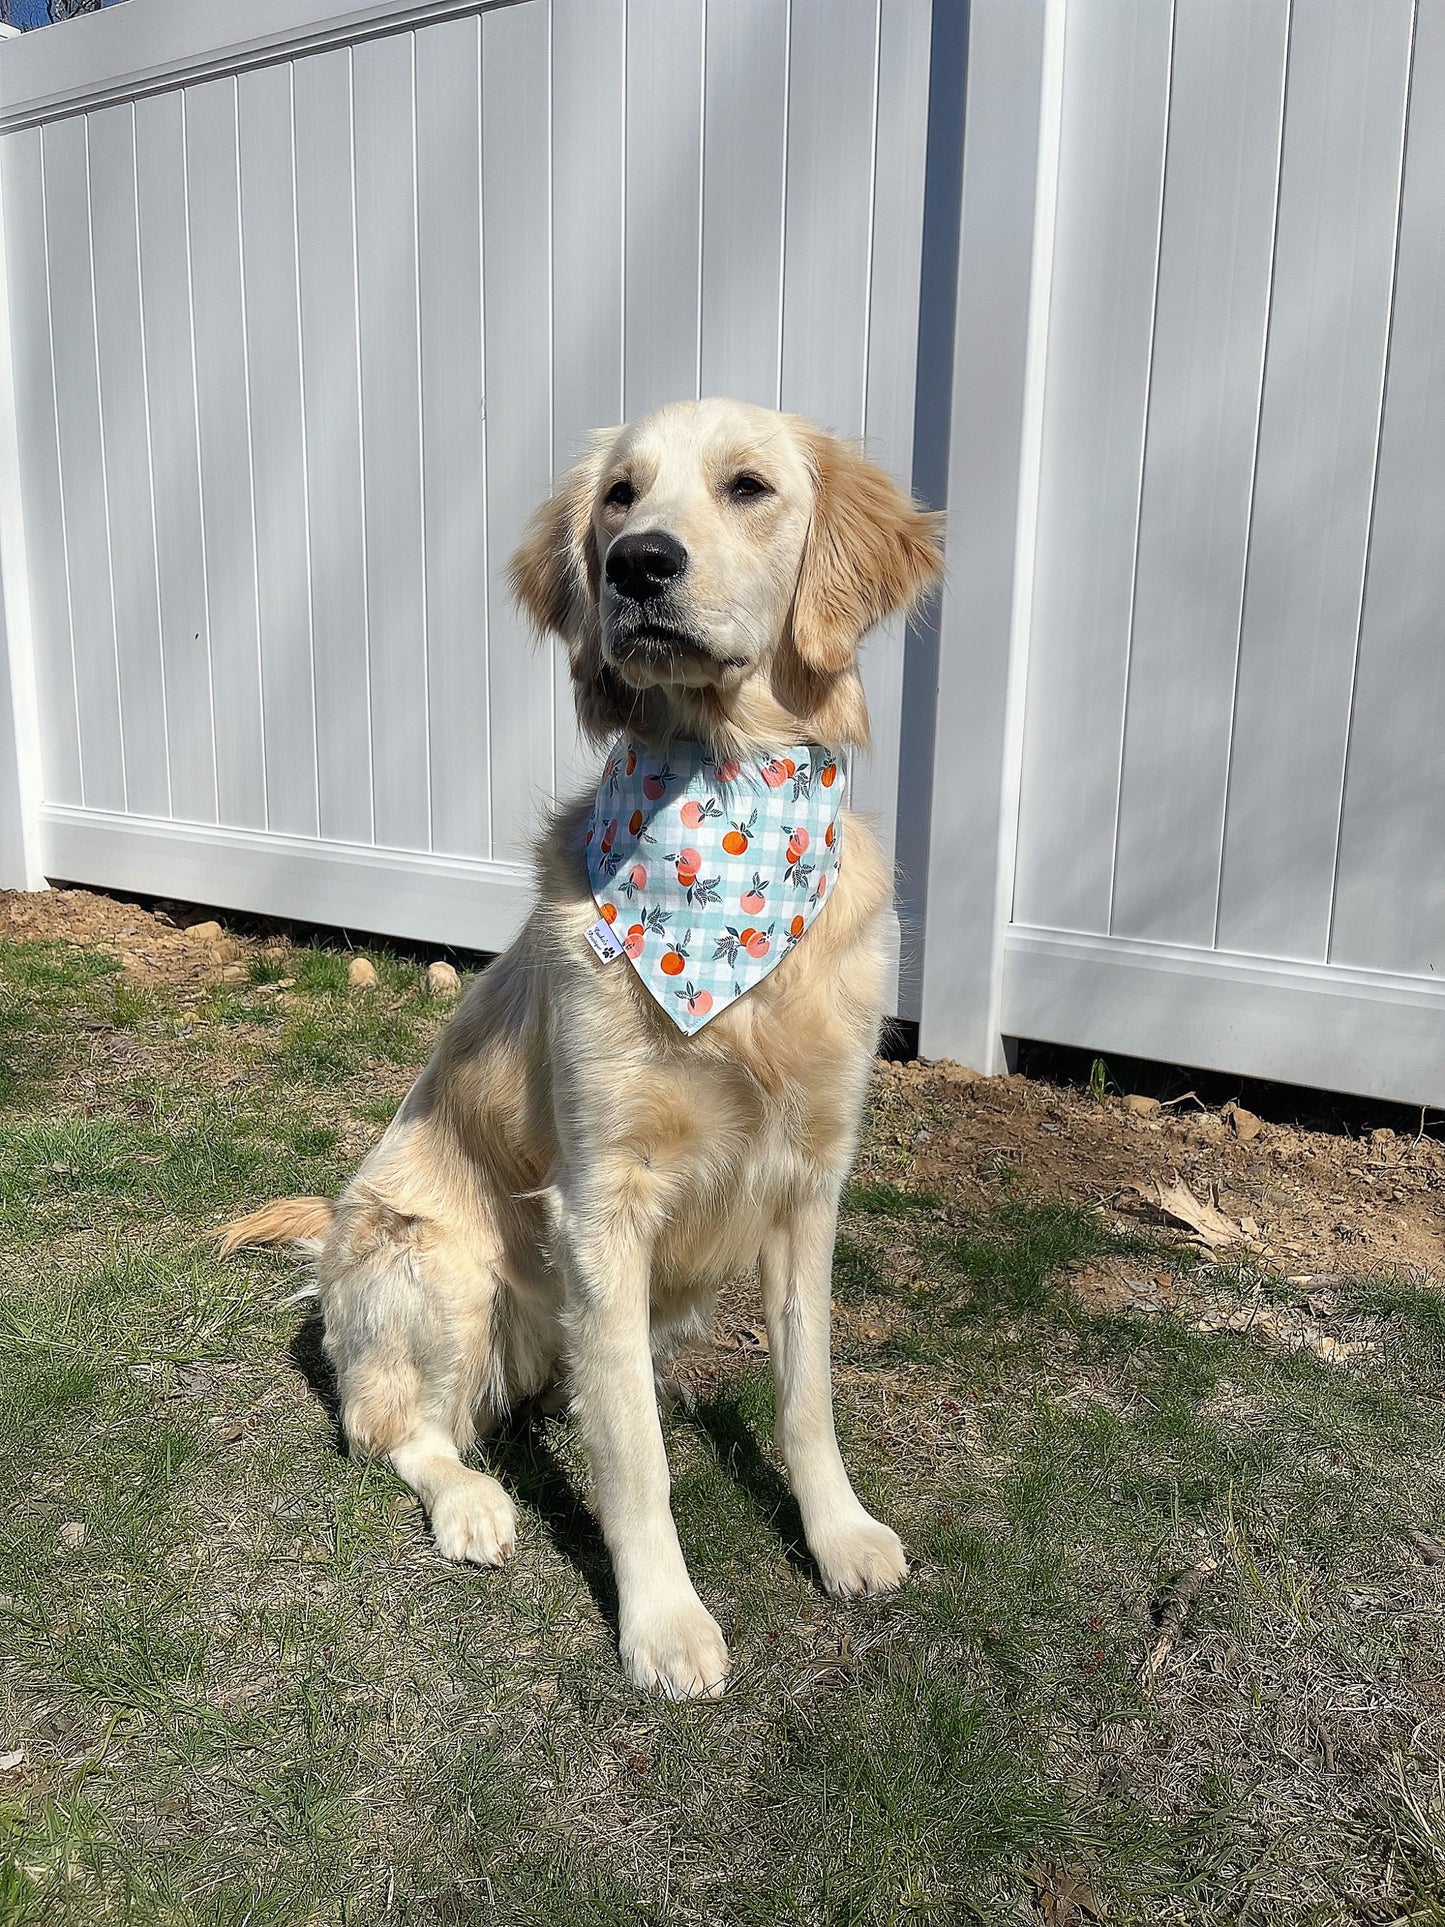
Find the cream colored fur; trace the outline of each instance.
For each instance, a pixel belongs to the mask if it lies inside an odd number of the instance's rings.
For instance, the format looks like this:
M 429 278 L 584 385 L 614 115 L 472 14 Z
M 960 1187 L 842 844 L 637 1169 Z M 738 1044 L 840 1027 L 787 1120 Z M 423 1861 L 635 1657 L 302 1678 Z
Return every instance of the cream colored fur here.
M 840 881 L 806 938 L 765 979 L 691 1038 L 672 1026 L 626 963 L 601 964 L 582 939 L 595 917 L 579 835 L 586 803 L 557 814 L 539 851 L 537 907 L 520 939 L 475 982 L 389 1130 L 332 1210 L 314 1198 L 271 1205 L 230 1229 L 228 1243 L 295 1241 L 315 1251 L 326 1337 L 352 1450 L 385 1455 L 427 1506 L 438 1548 L 449 1558 L 500 1565 L 515 1548 L 515 1510 L 499 1482 L 462 1462 L 474 1439 L 520 1401 L 564 1382 L 591 1462 L 597 1513 L 616 1568 L 622 1659 L 636 1684 L 680 1697 L 721 1692 L 729 1661 L 723 1635 L 687 1575 L 673 1521 L 653 1370 L 686 1331 L 702 1327 L 721 1282 L 758 1271 L 775 1378 L 778 1442 L 824 1585 L 842 1595 L 897 1587 L 908 1570 L 900 1540 L 854 1496 L 834 1438 L 829 1363 L 830 1278 L 838 1196 L 851 1161 L 880 1016 L 889 879 L 876 842 L 859 819 L 847 819 Z M 540 512 L 513 566 L 517 594 L 538 625 L 566 642 L 583 726 L 601 742 L 624 724 L 650 740 L 699 735 L 730 753 L 813 739 L 834 746 L 867 734 L 855 653 L 864 629 L 927 589 L 938 573 L 938 527 L 853 450 L 796 420 L 734 402 L 679 403 L 630 428 L 605 432 Z M 631 635 L 637 614 L 608 588 L 604 562 L 615 539 L 665 529 L 690 557 L 667 608 L 691 642 L 674 657 Z

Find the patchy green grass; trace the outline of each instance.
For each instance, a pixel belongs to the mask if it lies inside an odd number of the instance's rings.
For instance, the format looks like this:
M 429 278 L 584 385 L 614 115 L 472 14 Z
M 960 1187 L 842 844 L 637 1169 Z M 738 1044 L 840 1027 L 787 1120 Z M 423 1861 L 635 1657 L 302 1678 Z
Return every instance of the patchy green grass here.
M 846 1201 L 835 1274 L 840 1432 L 861 1493 L 905 1534 L 917 1573 L 896 1598 L 838 1607 L 819 1594 L 773 1449 L 767 1363 L 739 1349 L 693 1363 L 694 1402 L 667 1419 L 678 1525 L 698 1586 L 729 1632 L 736 1675 L 719 1704 L 677 1708 L 634 1697 L 615 1662 L 614 1595 L 567 1418 L 519 1424 L 486 1452 L 522 1505 L 519 1556 L 501 1576 L 437 1561 L 416 1506 L 384 1468 L 353 1466 L 339 1450 L 314 1321 L 284 1302 L 300 1274 L 281 1258 L 216 1263 L 208 1234 L 222 1215 L 279 1192 L 333 1190 L 388 1117 L 440 1022 L 406 959 L 381 959 L 378 992 L 348 996 L 342 956 L 299 948 L 189 1002 L 122 981 L 107 959 L 57 945 L 4 944 L 0 956 L 0 1927 L 115 1920 L 150 1927 L 295 1927 L 295 1923 L 744 1923 L 1269 1922 L 1445 1922 L 1445 1584 L 1445 1302 L 1424 1278 L 1332 1279 L 1331 1333 L 1368 1348 L 1325 1358 L 1222 1326 L 1201 1309 L 1305 1303 L 1283 1277 L 1213 1268 L 1001 1163 L 986 1195 L 913 1187 L 881 1109 Z M 1174 1309 L 1113 1308 L 1074 1289 L 1080 1274 L 1169 1281 Z

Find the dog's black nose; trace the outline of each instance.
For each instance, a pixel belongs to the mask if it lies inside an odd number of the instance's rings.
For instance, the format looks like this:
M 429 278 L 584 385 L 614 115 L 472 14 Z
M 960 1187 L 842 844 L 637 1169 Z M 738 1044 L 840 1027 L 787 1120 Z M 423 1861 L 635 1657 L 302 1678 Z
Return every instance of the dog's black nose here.
M 609 547 L 605 568 L 607 580 L 617 593 L 631 600 L 645 601 L 660 595 L 672 580 L 684 572 L 688 562 L 687 550 L 676 539 L 661 530 L 619 536 Z

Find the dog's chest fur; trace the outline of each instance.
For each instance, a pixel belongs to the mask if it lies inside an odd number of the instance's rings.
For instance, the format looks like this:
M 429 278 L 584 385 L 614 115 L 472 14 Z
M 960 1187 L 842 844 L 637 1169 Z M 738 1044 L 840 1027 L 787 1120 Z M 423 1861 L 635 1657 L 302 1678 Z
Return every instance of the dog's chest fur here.
M 550 1059 L 560 1168 L 588 1168 L 604 1184 L 628 1187 L 656 1227 L 656 1284 L 716 1282 L 752 1264 L 765 1223 L 812 1186 L 836 1184 L 852 1157 L 876 1037 L 883 983 L 887 873 L 876 842 L 862 823 L 849 819 L 846 858 L 833 896 L 803 940 L 770 974 L 693 1037 L 678 1033 L 624 963 L 602 964 L 585 954 L 585 970 L 564 969 L 555 979 Z M 554 872 L 558 943 L 581 945 L 580 931 L 592 911 L 584 877 L 565 890 Z
M 383 1167 L 428 1168 L 507 1231 L 508 1273 L 523 1268 L 527 1249 L 546 1242 L 541 1194 L 561 1188 L 588 1197 L 599 1214 L 625 1204 L 650 1235 L 656 1284 L 718 1282 L 751 1266 L 765 1222 L 810 1187 L 840 1182 L 852 1157 L 876 1037 L 883 987 L 888 874 L 875 839 L 857 818 L 847 823 L 847 855 L 831 898 L 803 941 L 766 978 L 693 1037 L 677 1031 L 623 960 L 602 964 L 586 946 L 584 932 L 595 916 L 570 811 L 544 846 L 537 907 L 519 941 L 476 982 L 367 1175 L 375 1183 Z

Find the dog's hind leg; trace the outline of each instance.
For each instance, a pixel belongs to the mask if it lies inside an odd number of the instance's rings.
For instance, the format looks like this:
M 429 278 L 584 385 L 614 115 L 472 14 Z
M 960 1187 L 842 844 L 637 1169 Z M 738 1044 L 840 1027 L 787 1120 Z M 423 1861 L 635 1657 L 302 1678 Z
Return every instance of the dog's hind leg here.
M 490 1409 L 500 1375 L 494 1351 L 497 1275 L 459 1251 L 434 1223 L 390 1208 L 371 1195 L 344 1199 L 319 1266 L 327 1350 L 336 1366 L 343 1428 L 351 1448 L 362 1456 L 384 1456 L 427 1509 L 437 1548 L 447 1559 L 500 1566 L 515 1550 L 516 1520 L 513 1504 L 497 1480 L 462 1463 L 462 1453 L 475 1437 L 477 1408 Z

